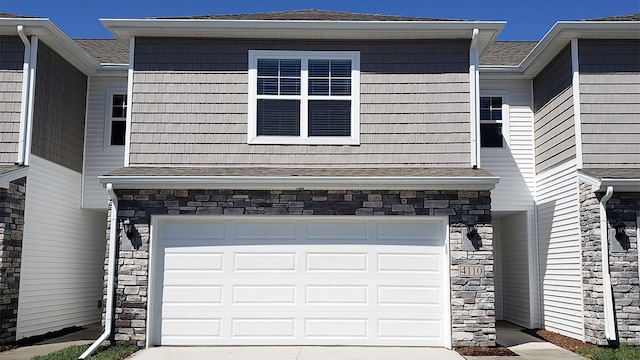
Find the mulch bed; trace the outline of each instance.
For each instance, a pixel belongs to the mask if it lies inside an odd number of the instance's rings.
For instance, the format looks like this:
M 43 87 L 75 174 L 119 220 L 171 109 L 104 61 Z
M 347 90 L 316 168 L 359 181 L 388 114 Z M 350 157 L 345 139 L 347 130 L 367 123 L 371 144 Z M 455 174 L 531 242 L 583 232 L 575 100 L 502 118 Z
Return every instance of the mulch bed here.
M 454 349 L 460 354 L 466 356 L 519 356 L 507 348 L 498 346 L 494 347 L 487 347 L 473 346 L 471 347 L 463 347 Z
M 578 350 L 596 348 L 596 345 L 586 343 L 576 339 L 572 338 L 553 332 L 547 330 L 539 329 L 527 329 L 523 330 L 520 330 L 528 334 L 541 339 L 568 350 L 573 352 L 577 352 Z

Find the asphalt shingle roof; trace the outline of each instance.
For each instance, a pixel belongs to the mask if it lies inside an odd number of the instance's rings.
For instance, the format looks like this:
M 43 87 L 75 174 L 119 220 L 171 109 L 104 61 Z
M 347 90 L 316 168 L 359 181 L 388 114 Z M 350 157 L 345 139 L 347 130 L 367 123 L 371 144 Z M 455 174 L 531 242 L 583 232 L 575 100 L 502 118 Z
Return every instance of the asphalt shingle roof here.
M 533 41 L 499 41 L 493 43 L 485 52 L 480 59 L 480 65 L 499 65 L 514 66 L 519 65 L 530 52 L 536 46 L 537 42 Z
M 579 170 L 584 173 L 600 179 L 640 179 L 640 168 L 586 168 Z
M 0 18 L 37 18 L 37 17 L 14 14 L 10 13 L 0 12 Z
M 102 63 L 123 64 L 127 64 L 129 60 L 129 51 L 119 40 L 111 39 L 78 39 L 74 40 L 78 44 L 93 57 Z
M 636 13 L 638 14 L 634 14 L 615 16 L 602 18 L 588 19 L 582 20 L 585 21 L 640 21 L 640 13 Z
M 276 12 L 235 14 L 209 15 L 174 17 L 163 17 L 158 19 L 200 19 L 233 20 L 304 20 L 327 21 L 452 21 L 448 19 L 432 18 L 422 18 L 406 16 L 401 16 L 378 14 L 366 14 L 346 12 L 330 11 L 314 9 L 297 10 Z
M 123 167 L 110 172 L 105 176 L 227 176 L 286 177 L 304 176 L 325 177 L 412 177 L 416 176 L 425 177 L 494 177 L 490 173 L 482 169 L 462 168 L 286 168 L 264 167 L 239 167 L 235 168 L 213 167 Z

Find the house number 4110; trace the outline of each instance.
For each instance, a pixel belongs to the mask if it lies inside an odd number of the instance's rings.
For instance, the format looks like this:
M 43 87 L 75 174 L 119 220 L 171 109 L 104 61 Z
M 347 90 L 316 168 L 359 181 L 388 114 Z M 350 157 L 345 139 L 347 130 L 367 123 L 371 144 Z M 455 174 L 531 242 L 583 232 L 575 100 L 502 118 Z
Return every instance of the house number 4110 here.
M 460 276 L 463 277 L 484 277 L 485 275 L 485 271 L 484 266 L 480 265 L 461 265 L 460 268 Z

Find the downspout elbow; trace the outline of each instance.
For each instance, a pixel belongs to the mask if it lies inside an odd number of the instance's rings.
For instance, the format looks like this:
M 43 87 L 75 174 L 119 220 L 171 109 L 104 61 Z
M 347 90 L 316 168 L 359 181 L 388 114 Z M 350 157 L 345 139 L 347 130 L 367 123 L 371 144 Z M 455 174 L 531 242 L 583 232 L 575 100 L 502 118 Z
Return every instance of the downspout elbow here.
M 600 201 L 600 230 L 601 252 L 601 256 L 603 283 L 604 315 L 605 337 L 610 342 L 616 342 L 617 340 L 616 327 L 614 313 L 613 295 L 610 276 L 609 261 L 608 230 L 608 225 L 606 210 L 606 205 L 613 194 L 613 186 L 608 186 L 605 194 Z
M 82 360 L 91 355 L 100 344 L 109 338 L 112 332 L 115 294 L 115 276 L 118 235 L 118 199 L 111 183 L 105 185 L 111 200 L 111 205 L 109 241 L 108 271 L 107 276 L 107 295 L 105 315 L 105 323 L 104 332 L 78 359 Z
M 27 121 L 29 114 L 29 108 L 28 104 L 30 99 L 30 69 L 31 65 L 30 61 L 31 57 L 31 42 L 24 32 L 24 25 L 17 25 L 17 32 L 25 47 L 24 53 L 23 70 L 23 80 L 20 115 L 18 146 L 18 153 L 16 163 L 18 165 L 24 165 L 26 154 L 26 131 Z

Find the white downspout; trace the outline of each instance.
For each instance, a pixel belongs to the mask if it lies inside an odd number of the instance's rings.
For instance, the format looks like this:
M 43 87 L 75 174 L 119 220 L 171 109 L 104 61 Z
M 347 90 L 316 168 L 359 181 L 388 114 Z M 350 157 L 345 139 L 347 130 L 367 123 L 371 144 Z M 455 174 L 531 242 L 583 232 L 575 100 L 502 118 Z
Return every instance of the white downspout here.
M 470 65 L 469 69 L 470 81 L 470 101 L 471 143 L 471 159 L 472 167 L 476 168 L 480 166 L 480 162 L 479 131 L 479 68 L 479 55 L 478 42 L 479 30 L 474 28 L 469 53 Z
M 605 194 L 600 201 L 600 229 L 601 255 L 603 279 L 604 313 L 605 336 L 608 341 L 616 341 L 617 339 L 615 324 L 613 304 L 613 298 L 610 275 L 609 262 L 608 232 L 606 208 L 606 204 L 613 194 L 613 186 L 608 186 Z
M 37 59 L 38 39 L 36 36 L 32 36 L 30 53 L 29 86 L 28 110 L 26 119 L 24 153 L 24 165 L 29 165 L 29 160 L 31 151 L 31 147 L 33 130 L 33 118 L 34 112 L 35 90 L 36 77 Z
M 29 109 L 28 104 L 30 96 L 29 90 L 30 88 L 30 62 L 31 58 L 30 54 L 31 48 L 31 44 L 28 38 L 25 34 L 23 25 L 17 25 L 17 31 L 19 36 L 24 44 L 25 49 L 24 53 L 23 74 L 23 80 L 20 115 L 19 135 L 17 165 L 23 165 L 25 161 L 25 152 L 27 117 L 28 117 Z
M 106 184 L 107 190 L 112 201 L 111 206 L 110 229 L 107 286 L 107 294 L 105 320 L 104 332 L 78 359 L 82 360 L 87 357 L 111 335 L 113 320 L 113 310 L 115 291 L 114 287 L 115 283 L 116 253 L 118 238 L 118 200 L 111 183 Z

